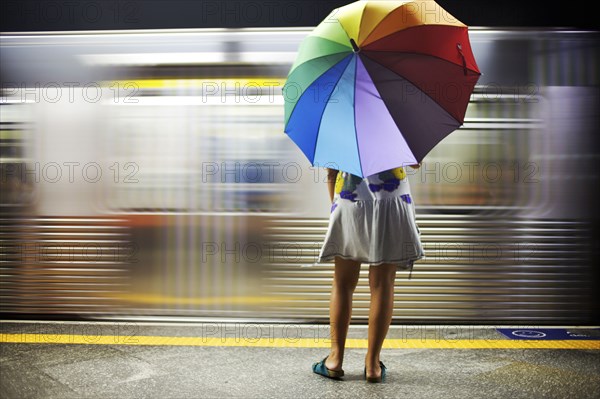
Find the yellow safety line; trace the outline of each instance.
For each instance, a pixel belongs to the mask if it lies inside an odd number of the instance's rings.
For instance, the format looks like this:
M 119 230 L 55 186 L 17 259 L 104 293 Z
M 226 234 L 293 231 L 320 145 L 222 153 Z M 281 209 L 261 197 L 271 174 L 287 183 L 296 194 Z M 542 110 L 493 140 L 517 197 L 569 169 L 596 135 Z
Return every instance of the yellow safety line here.
M 0 343 L 57 344 L 117 345 L 147 345 L 170 346 L 259 347 L 276 347 L 321 348 L 330 346 L 330 340 L 323 338 L 277 338 L 225 337 L 186 337 L 164 336 L 130 336 L 43 334 L 4 334 L 0 335 Z M 463 340 L 419 339 L 385 339 L 383 348 L 395 349 L 416 348 L 447 349 L 583 349 L 600 350 L 600 340 L 517 340 L 501 339 L 487 340 L 483 339 Z M 367 339 L 347 339 L 346 348 L 367 348 Z
M 193 78 L 187 79 L 138 79 L 122 80 L 104 81 L 101 85 L 107 87 L 111 87 L 123 89 L 157 89 L 172 88 L 203 87 L 213 90 L 215 83 L 219 87 L 224 83 L 228 86 L 234 86 L 238 85 L 242 88 L 247 87 L 274 87 L 283 86 L 285 82 L 285 78 L 277 77 L 209 77 L 198 79 Z

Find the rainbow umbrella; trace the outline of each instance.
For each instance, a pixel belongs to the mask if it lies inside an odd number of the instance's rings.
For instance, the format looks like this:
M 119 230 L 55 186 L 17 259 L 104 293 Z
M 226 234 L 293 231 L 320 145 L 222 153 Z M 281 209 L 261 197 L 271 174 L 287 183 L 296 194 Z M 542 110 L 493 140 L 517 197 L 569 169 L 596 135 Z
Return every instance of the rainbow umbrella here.
M 297 57 L 288 75 L 283 91 L 285 102 L 285 131 L 313 165 L 341 170 L 363 177 L 401 166 L 419 163 L 442 139 L 462 125 L 470 96 L 481 74 L 473 56 L 468 35 L 468 27 L 455 18 L 433 1 L 358 1 L 336 9 L 302 41 Z

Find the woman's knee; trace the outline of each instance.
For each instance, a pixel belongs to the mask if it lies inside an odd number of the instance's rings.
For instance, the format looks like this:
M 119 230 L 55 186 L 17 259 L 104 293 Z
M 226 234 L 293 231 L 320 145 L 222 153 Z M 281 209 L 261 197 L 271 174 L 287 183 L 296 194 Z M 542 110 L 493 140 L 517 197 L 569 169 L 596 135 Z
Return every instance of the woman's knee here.
M 392 288 L 393 290 L 396 274 L 397 268 L 395 264 L 388 264 L 384 263 L 379 265 L 371 265 L 369 269 L 369 284 L 371 289 L 388 289 Z
M 354 279 L 355 278 L 341 278 L 337 277 L 339 278 L 334 278 L 334 280 L 333 284 L 336 290 L 340 292 L 350 293 L 354 292 L 357 286 L 358 282 L 358 278 Z
M 356 261 L 340 259 L 336 259 L 336 263 L 334 275 L 334 285 L 338 288 L 343 290 L 354 291 L 357 285 L 359 279 L 361 263 Z

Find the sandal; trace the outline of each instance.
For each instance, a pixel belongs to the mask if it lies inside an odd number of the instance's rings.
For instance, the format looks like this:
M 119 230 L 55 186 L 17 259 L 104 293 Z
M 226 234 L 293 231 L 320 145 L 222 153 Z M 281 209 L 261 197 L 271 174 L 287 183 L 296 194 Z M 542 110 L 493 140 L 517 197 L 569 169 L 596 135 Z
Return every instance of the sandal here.
M 368 382 L 379 383 L 384 381 L 385 380 L 386 372 L 386 366 L 380 361 L 381 372 L 381 376 L 379 377 L 367 377 L 366 374 L 366 367 L 365 365 L 364 372 L 364 377 L 367 381 Z
M 344 376 L 344 372 L 343 369 L 338 371 L 328 369 L 325 364 L 325 361 L 328 357 L 328 355 L 320 361 L 313 364 L 312 369 L 314 373 L 322 375 L 326 377 L 334 379 L 338 379 Z

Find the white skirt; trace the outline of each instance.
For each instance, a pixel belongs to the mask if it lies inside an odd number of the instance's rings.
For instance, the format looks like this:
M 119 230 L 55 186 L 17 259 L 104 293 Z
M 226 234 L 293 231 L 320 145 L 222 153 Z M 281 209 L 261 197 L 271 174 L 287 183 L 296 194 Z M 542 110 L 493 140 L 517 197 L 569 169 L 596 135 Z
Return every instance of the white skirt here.
M 303 265 L 305 267 L 315 266 L 322 262 L 334 260 L 336 256 L 374 265 L 379 265 L 385 263 L 392 263 L 397 265 L 397 270 L 411 270 L 410 279 L 414 262 L 425 257 L 423 247 L 420 238 L 421 233 L 416 222 L 414 202 L 408 203 L 398 196 L 393 197 L 360 201 L 336 200 L 337 205 L 330 215 L 329 226 L 316 263 Z

